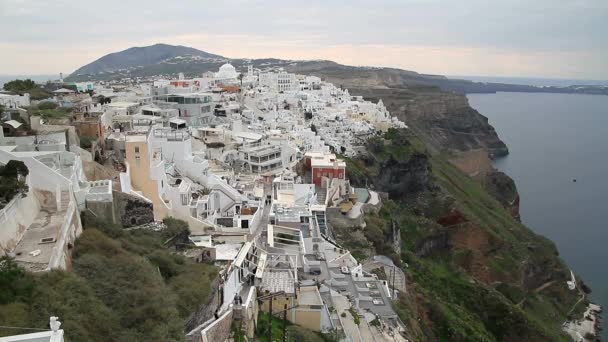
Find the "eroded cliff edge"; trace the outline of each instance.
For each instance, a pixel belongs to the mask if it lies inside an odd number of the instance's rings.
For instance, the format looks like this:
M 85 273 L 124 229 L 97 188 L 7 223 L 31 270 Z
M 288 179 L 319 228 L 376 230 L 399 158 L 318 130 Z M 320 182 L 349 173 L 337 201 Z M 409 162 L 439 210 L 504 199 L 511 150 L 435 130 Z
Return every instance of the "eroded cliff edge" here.
M 336 239 L 362 261 L 376 254 L 387 255 L 406 273 L 409 291 L 401 295 L 395 309 L 408 328 L 409 338 L 419 341 L 567 341 L 568 337 L 561 331 L 561 324 L 568 319 L 579 316 L 585 305 L 584 292 L 568 289 L 569 269 L 561 259 L 553 243 L 524 226 L 483 186 L 481 181 L 465 174 L 440 153 L 429 153 L 425 144 L 412 130 L 392 130 L 367 142 L 367 155 L 347 160 L 347 173 L 354 186 L 369 186 L 385 195 L 382 208 L 366 213 L 364 224 L 343 226 L 330 219 Z M 493 186 L 499 193 L 509 186 L 497 180 Z M 393 241 L 401 241 L 396 249 Z
M 464 95 L 444 92 L 436 88 L 404 83 L 394 74 L 367 70 L 347 75 L 333 72 L 317 74 L 350 89 L 351 94 L 382 101 L 391 112 L 405 121 L 411 129 L 390 132 L 367 143 L 367 155 L 348 161 L 348 175 L 355 185 L 370 185 L 378 191 L 387 193 L 388 199 L 379 211 L 366 216 L 365 224 L 360 227 L 335 227 L 337 239 L 362 259 L 376 253 L 389 255 L 407 274 L 410 291 L 400 298 L 397 308 L 401 318 L 410 328 L 409 334 L 413 340 L 488 341 L 566 341 L 570 339 L 561 329 L 563 322 L 581 315 L 586 303 L 584 290 L 568 290 L 569 270 L 552 242 L 536 234 L 519 222 L 519 198 L 514 181 L 507 175 L 492 168 L 490 158 L 508 154 L 508 150 L 486 118 L 471 107 Z M 400 248 L 394 248 L 395 234 L 399 234 Z

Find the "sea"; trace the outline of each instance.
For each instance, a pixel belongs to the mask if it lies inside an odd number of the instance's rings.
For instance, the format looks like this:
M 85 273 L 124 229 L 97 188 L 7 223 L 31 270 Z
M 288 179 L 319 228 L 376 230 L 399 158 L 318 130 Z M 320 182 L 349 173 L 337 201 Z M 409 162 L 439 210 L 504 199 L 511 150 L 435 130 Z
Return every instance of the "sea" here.
M 522 221 L 535 232 L 545 236 L 555 242 L 561 256 L 571 268 L 592 290 L 591 300 L 608 310 L 608 275 L 606 263 L 608 259 L 608 96 L 598 95 L 499 92 L 495 94 L 468 94 L 469 104 L 487 117 L 509 149 L 510 155 L 494 161 L 494 166 L 514 178 L 520 195 L 520 210 Z M 608 341 L 608 328 L 603 331 L 603 339 Z
M 519 77 L 506 77 L 484 76 L 448 76 L 448 78 L 469 80 L 475 82 L 498 83 L 537 86 L 547 86 L 566 87 L 572 85 L 608 86 L 608 80 L 573 79 L 559 78 L 541 78 Z

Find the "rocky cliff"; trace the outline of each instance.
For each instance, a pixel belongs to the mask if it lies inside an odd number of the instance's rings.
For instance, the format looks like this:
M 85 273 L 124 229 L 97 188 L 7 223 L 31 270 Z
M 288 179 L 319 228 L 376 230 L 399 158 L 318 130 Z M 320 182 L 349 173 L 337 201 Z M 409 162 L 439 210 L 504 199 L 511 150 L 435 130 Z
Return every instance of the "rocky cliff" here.
M 439 151 L 456 152 L 465 152 L 482 148 L 487 151 L 492 158 L 507 155 L 509 149 L 499 138 L 493 127 L 488 123 L 488 119 L 482 115 L 470 106 L 466 97 L 461 94 L 443 92 L 432 89 L 371 88 L 365 89 L 355 88 L 350 92 L 356 95 L 361 95 L 368 99 L 377 100 L 381 98 L 390 112 L 405 122 L 422 137 L 427 145 Z
M 444 153 L 435 153 L 427 149 L 423 139 L 410 130 L 391 130 L 381 138 L 372 139 L 367 146 L 368 155 L 347 161 L 347 173 L 355 185 L 372 184 L 375 190 L 389 192 L 389 197 L 379 211 L 366 214 L 364 227 L 350 227 L 336 236 L 340 242 L 362 258 L 369 254 L 369 245 L 373 246 L 377 253 L 386 254 L 402 267 L 408 278 L 408 292 L 400 297 L 395 309 L 408 327 L 409 338 L 418 341 L 567 341 L 568 337 L 561 332 L 561 324 L 571 315 L 577 315 L 586 305 L 579 292 L 569 290 L 566 283 L 570 273 L 550 241 L 535 234 L 515 219 L 506 207 L 517 199 L 514 184 L 506 175 L 495 172 L 484 178 L 473 178 L 464 173 L 447 160 Z M 394 254 L 392 245 L 397 230 L 400 235 L 401 249 Z

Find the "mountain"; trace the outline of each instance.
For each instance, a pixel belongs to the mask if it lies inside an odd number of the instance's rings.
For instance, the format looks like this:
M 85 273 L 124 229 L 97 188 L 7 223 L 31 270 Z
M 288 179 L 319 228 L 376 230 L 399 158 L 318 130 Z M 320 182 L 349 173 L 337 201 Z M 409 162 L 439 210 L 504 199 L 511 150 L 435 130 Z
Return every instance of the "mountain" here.
M 398 86 L 414 86 L 437 87 L 444 91 L 460 93 L 494 93 L 499 91 L 520 92 L 576 93 L 608 95 L 608 86 L 588 85 L 581 85 L 541 87 L 515 84 L 480 82 L 449 78 L 439 75 L 431 75 L 393 68 L 359 67 L 342 65 L 329 60 L 285 60 L 273 58 L 253 59 L 233 59 L 209 53 L 189 47 L 164 44 L 143 47 L 133 47 L 123 51 L 109 54 L 80 68 L 67 77 L 65 81 L 111 80 L 129 78 L 144 78 L 154 76 L 174 77 L 180 72 L 189 77 L 198 76 L 207 71 L 216 71 L 223 63 L 230 62 L 238 69 L 244 69 L 249 65 L 264 70 L 282 68 L 290 72 L 350 76 L 366 75 L 365 83 L 382 81 L 393 87 Z
M 199 57 L 205 59 L 224 59 L 223 57 L 195 49 L 190 47 L 169 45 L 165 44 L 154 44 L 156 45 L 141 47 L 134 47 L 118 52 L 108 54 L 76 70 L 71 76 L 84 75 L 93 75 L 101 73 L 112 73 L 118 71 L 149 66 L 160 63 L 166 60 L 182 56 Z

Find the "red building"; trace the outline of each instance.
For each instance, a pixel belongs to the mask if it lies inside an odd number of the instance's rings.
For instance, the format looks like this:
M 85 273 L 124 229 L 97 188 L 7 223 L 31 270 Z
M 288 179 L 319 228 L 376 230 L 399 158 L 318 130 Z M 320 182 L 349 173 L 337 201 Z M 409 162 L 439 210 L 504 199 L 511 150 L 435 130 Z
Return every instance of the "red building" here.
M 320 152 L 309 152 L 305 154 L 306 168 L 311 171 L 312 181 L 315 185 L 321 185 L 323 177 L 331 178 L 346 179 L 346 163 L 342 160 L 337 158 L 334 153 Z

